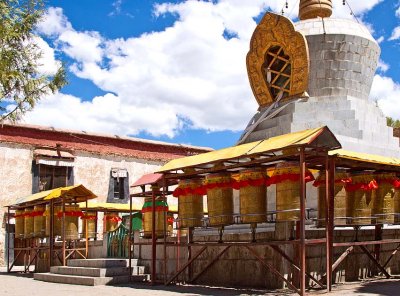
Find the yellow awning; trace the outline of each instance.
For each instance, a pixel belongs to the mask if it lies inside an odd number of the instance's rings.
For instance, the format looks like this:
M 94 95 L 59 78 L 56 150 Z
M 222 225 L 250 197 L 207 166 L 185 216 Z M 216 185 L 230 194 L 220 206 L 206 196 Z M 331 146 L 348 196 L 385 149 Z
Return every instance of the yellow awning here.
M 97 196 L 87 188 L 80 184 L 80 185 L 69 186 L 67 187 L 62 187 L 54 189 L 50 192 L 50 194 L 45 197 L 44 200 L 49 200 L 62 197 L 72 198 L 78 200 L 76 201 L 88 200 L 96 198 Z
M 40 192 L 27 196 L 22 197 L 17 199 L 13 205 L 18 205 L 35 201 L 43 200 L 44 198 L 52 192 L 52 190 L 46 190 L 48 191 L 44 191 Z
M 128 204 L 111 203 L 101 202 L 100 203 L 94 202 L 88 202 L 87 210 L 97 211 L 108 212 L 106 211 L 123 212 L 129 212 L 130 210 L 130 205 Z M 141 211 L 143 206 L 143 203 L 133 203 L 132 206 L 132 211 Z M 178 212 L 177 205 L 169 205 L 169 212 Z M 86 208 L 86 204 L 87 203 L 83 202 L 78 204 L 82 210 Z
M 248 143 L 236 146 L 209 152 L 187 157 L 172 160 L 159 169 L 158 172 L 164 172 L 182 168 L 185 167 L 189 167 L 197 165 L 211 163 L 217 161 L 225 160 L 234 158 L 239 157 L 245 154 L 259 144 L 262 141 L 255 141 L 257 142 Z
M 328 155 L 340 157 L 339 158 L 352 160 L 377 164 L 393 166 L 400 166 L 400 159 L 371 154 L 357 152 L 340 149 L 336 149 L 338 150 L 333 150 L 328 153 L 330 154 Z
M 49 200 L 59 198 L 65 196 L 67 199 L 67 201 L 71 201 L 73 199 L 79 202 L 91 199 L 98 197 L 97 196 L 81 184 L 79 185 L 70 186 L 66 187 L 62 187 L 37 193 L 17 199 L 13 204 L 8 206 L 20 206 L 26 204 L 37 202 L 43 200 Z
M 106 212 L 108 211 L 125 212 L 129 212 L 130 208 L 130 204 L 110 203 L 102 202 L 96 203 L 98 202 L 88 202 L 87 208 L 88 210 L 97 211 L 102 211 Z M 132 204 L 132 209 L 133 211 L 137 211 L 141 210 L 142 206 L 143 205 L 136 204 Z M 78 204 L 82 210 L 86 208 L 86 204 L 87 203 L 83 202 Z
M 281 150 L 287 148 L 296 146 L 313 144 L 313 146 L 324 147 L 328 149 L 336 149 L 341 147 L 339 142 L 327 127 L 322 127 L 283 135 L 263 140 L 231 147 L 201 154 L 177 159 L 170 161 L 158 170 L 159 173 L 182 169 L 211 163 L 219 161 L 230 160 L 244 156 L 246 157 L 276 150 Z

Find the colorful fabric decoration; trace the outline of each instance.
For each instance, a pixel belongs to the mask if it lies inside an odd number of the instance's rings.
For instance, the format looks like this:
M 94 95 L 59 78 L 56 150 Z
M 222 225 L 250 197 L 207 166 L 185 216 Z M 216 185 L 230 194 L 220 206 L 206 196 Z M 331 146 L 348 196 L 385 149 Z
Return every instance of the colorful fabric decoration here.
M 155 211 L 158 212 L 164 211 L 168 211 L 168 206 L 167 202 L 163 201 L 156 201 L 155 204 Z M 152 208 L 153 204 L 152 201 L 147 201 L 149 202 L 145 202 L 142 208 L 142 213 L 151 212 L 152 212 Z

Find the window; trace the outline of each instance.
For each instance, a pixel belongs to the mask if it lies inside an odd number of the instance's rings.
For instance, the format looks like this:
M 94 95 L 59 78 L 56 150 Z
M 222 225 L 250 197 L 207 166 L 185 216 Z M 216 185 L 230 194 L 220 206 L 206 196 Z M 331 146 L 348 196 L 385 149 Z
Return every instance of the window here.
M 114 185 L 113 192 L 114 199 L 124 199 L 124 184 L 125 178 L 121 177 L 114 177 L 113 180 Z
M 74 184 L 73 168 L 74 164 L 74 155 L 69 152 L 61 150 L 58 147 L 53 149 L 47 148 L 37 148 L 33 151 L 32 170 L 32 193 L 35 193 L 60 187 L 70 186 Z
M 122 203 L 128 202 L 129 196 L 129 177 L 128 173 L 126 169 L 124 169 L 112 168 L 110 174 L 109 188 L 108 193 L 107 202 Z
M 68 182 L 68 167 L 63 167 L 43 165 L 39 165 L 39 191 L 43 191 L 52 189 L 60 187 L 64 187 L 67 186 Z
M 290 91 L 291 81 L 290 82 L 291 74 L 291 64 L 290 57 L 286 55 L 282 47 L 278 46 L 271 46 L 267 51 L 265 55 L 265 60 L 262 66 L 262 71 L 264 74 L 264 78 L 267 84 L 272 97 L 275 101 L 279 96 L 286 97 L 289 95 Z

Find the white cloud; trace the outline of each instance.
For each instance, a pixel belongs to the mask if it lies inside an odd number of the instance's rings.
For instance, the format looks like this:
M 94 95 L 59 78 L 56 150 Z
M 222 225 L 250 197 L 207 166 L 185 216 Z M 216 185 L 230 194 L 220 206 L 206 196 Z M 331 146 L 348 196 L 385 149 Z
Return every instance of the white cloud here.
M 383 60 L 379 59 L 377 69 L 378 70 L 382 72 L 385 72 L 389 70 L 390 66 L 390 65 L 384 62 Z
M 395 13 L 396 17 L 399 17 L 400 19 L 400 4 L 398 8 L 397 8 Z
M 381 36 L 375 40 L 379 43 L 378 44 L 382 43 L 385 39 L 385 37 L 384 36 Z
M 58 38 L 58 42 L 64 52 L 69 56 L 79 62 L 85 63 L 100 62 L 102 59 L 103 51 L 101 47 L 102 39 L 98 32 L 77 32 L 73 30 L 69 30 L 62 33 Z
M 58 7 L 48 11 L 49 18 L 58 23 L 47 29 L 39 28 L 43 33 L 55 36 L 56 46 L 75 61 L 70 69 L 75 75 L 91 81 L 108 94 L 86 102 L 72 96 L 59 94 L 42 101 L 26 118 L 27 122 L 94 131 L 100 131 L 121 134 L 135 134 L 143 130 L 155 135 L 174 136 L 183 125 L 182 120 L 190 123 L 193 127 L 212 131 L 221 130 L 242 130 L 258 107 L 247 78 L 245 59 L 249 46 L 249 41 L 256 25 L 254 18 L 269 8 L 279 12 L 285 4 L 285 0 L 273 1 L 258 0 L 248 1 L 238 0 L 198 1 L 191 0 L 176 4 L 166 3 L 155 6 L 154 15 L 159 18 L 169 13 L 177 15 L 177 21 L 171 26 L 160 32 L 149 32 L 135 38 L 106 39 L 97 32 L 79 32 L 74 29 Z M 363 14 L 380 0 L 368 0 L 355 4 L 354 11 L 358 14 Z M 289 10 L 293 17 L 297 15 L 298 7 L 293 7 L 297 0 L 289 0 Z M 225 39 L 223 35 L 227 31 L 233 34 L 234 38 Z M 334 0 L 334 5 L 341 4 L 341 0 Z M 342 15 L 339 9 L 335 15 Z M 386 67 L 382 63 L 382 70 Z
M 178 126 L 178 120 L 175 116 L 173 111 L 167 106 L 161 105 L 156 108 L 129 106 L 124 105 L 119 97 L 109 93 L 103 96 L 96 97 L 90 102 L 86 102 L 74 96 L 60 93 L 46 97 L 38 103 L 33 112 L 28 112 L 23 120 L 26 122 L 69 129 L 92 131 L 114 134 L 136 134 L 144 129 L 155 136 L 164 135 L 172 136 L 176 132 L 169 127 L 173 126 Z
M 56 60 L 55 55 L 54 49 L 49 46 L 49 44 L 39 37 L 35 37 L 33 41 L 38 47 L 42 54 L 40 60 L 39 58 L 38 65 L 39 65 L 38 69 L 41 74 L 48 75 L 54 75 L 57 71 L 61 65 L 60 61 Z
M 388 39 L 391 41 L 396 40 L 400 38 L 400 26 L 396 27 L 393 30 L 391 37 Z
M 52 35 L 57 35 L 68 30 L 73 29 L 71 24 L 63 13 L 62 8 L 56 7 L 49 7 L 48 9 L 42 18 L 41 22 L 38 24 L 37 29 L 40 33 L 51 36 Z
M 400 119 L 400 106 L 399 102 L 400 94 L 400 84 L 396 83 L 392 78 L 378 75 L 375 75 L 373 82 L 371 91 L 370 98 L 378 101 L 379 106 L 382 110 L 385 115 L 391 117 L 395 119 Z

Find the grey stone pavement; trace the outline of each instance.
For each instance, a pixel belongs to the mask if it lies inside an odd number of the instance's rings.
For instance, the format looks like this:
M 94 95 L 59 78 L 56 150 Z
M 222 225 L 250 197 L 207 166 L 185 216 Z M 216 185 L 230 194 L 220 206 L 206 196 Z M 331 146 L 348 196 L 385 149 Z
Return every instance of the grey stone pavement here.
M 49 295 L 60 296 L 78 296 L 82 295 L 89 296 L 111 296 L 115 295 L 122 296 L 155 296 L 164 295 L 168 296 L 201 295 L 226 295 L 230 296 L 247 295 L 297 295 L 286 291 L 272 291 L 245 289 L 223 288 L 184 285 L 178 286 L 170 286 L 166 287 L 162 285 L 156 286 L 151 286 L 148 284 L 134 284 L 114 286 L 97 286 L 93 287 L 42 282 L 33 280 L 32 274 L 27 274 L 15 273 L 7 274 L 4 268 L 0 268 L 0 295 L 15 296 L 45 296 Z M 327 295 L 331 296 L 354 295 L 373 296 L 371 295 L 390 296 L 400 295 L 400 279 L 394 279 L 386 280 L 373 280 L 339 285 L 335 286 L 334 291 L 328 295 L 325 290 L 308 292 L 311 295 Z

